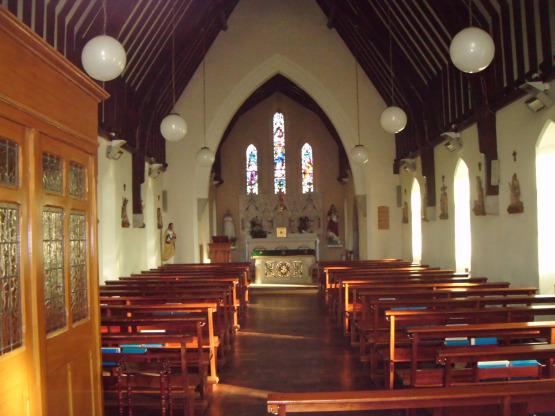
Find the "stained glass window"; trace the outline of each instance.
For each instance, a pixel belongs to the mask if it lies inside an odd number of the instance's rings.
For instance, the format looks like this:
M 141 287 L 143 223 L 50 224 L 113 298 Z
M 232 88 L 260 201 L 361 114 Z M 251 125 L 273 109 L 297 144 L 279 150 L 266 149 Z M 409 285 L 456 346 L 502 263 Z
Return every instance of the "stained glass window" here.
M 247 147 L 246 154 L 246 176 L 247 190 L 247 194 L 258 194 L 258 160 L 257 149 L 252 143 Z
M 69 193 L 73 198 L 83 199 L 85 195 L 86 191 L 86 183 L 85 168 L 81 165 L 74 162 L 69 163 Z
M 302 180 L 302 193 L 308 193 L 314 191 L 314 174 L 313 155 L 312 148 L 309 143 L 305 143 L 302 147 L 301 152 L 301 158 Z
M 0 355 L 11 351 L 22 345 L 22 328 L 20 282 L 19 251 L 20 249 L 19 230 L 19 206 L 12 204 L 1 203 L 0 206 Z
M 273 117 L 273 135 L 274 157 L 274 190 L 275 194 L 281 193 L 286 193 L 286 176 L 285 153 L 285 130 L 284 115 L 278 111 Z
M 18 145 L 6 139 L 0 138 L 0 184 L 13 187 L 17 186 L 18 182 Z
M 43 236 L 43 257 L 44 287 L 44 295 L 46 314 L 46 329 L 48 333 L 64 327 L 67 321 L 66 312 L 64 269 L 63 224 L 63 209 L 48 207 L 43 210 L 42 216 Z
M 70 271 L 71 293 L 71 308 L 74 322 L 84 319 L 88 317 L 88 291 L 87 268 L 86 231 L 86 217 L 84 213 L 71 213 L 69 220 L 70 246 Z
M 62 161 L 60 157 L 47 153 L 43 153 L 42 165 L 43 169 L 43 184 L 44 188 L 47 192 L 51 192 L 61 194 L 63 191 L 63 184 Z

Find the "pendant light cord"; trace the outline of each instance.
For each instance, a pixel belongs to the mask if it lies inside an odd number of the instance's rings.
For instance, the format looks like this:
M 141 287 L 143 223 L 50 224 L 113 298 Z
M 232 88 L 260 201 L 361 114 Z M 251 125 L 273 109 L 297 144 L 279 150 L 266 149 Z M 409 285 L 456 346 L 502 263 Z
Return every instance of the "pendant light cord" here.
M 174 0 L 173 4 L 172 21 L 172 42 L 171 46 L 172 52 L 171 62 L 172 80 L 172 93 L 173 107 L 175 107 L 176 100 L 175 87 L 175 42 L 176 22 L 175 18 L 176 12 L 176 3 Z
M 469 22 L 469 27 L 473 26 L 472 25 L 472 0 L 468 0 L 468 4 Z
M 392 46 L 392 39 L 391 16 L 391 7 L 388 3 L 387 16 L 388 25 L 389 39 L 389 56 L 390 72 L 391 94 L 391 103 L 392 107 L 395 103 L 394 86 L 394 73 L 393 69 Z
M 204 147 L 206 147 L 206 71 L 205 67 L 206 55 L 206 31 L 204 31 L 203 40 L 203 58 L 202 62 L 203 92 L 203 129 L 204 143 Z
M 103 0 L 102 4 L 103 12 L 103 34 L 106 35 L 107 35 L 107 0 Z
M 356 98 L 357 120 L 357 127 L 358 141 L 358 145 L 360 145 L 360 120 L 359 99 L 359 93 L 358 72 L 358 63 L 355 57 L 355 90 L 356 88 L 355 94 Z

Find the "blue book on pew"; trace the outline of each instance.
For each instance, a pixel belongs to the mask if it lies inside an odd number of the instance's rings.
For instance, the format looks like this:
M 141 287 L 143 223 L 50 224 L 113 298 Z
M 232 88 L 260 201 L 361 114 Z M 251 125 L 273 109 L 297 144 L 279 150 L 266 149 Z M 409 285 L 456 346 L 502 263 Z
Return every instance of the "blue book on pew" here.
M 410 311 L 425 310 L 428 308 L 424 306 L 408 306 L 406 307 L 395 307 L 390 309 L 393 311 Z
M 469 346 L 470 344 L 468 338 L 462 337 L 449 337 L 444 339 L 444 345 L 449 347 L 462 346 Z
M 121 353 L 121 349 L 118 347 L 102 347 L 101 350 L 102 353 L 111 354 L 117 354 Z M 103 361 L 102 364 L 103 367 L 113 367 L 117 366 L 117 362 L 113 361 Z
M 511 361 L 510 364 L 511 367 L 531 367 L 540 366 L 540 363 L 536 360 L 514 360 L 516 361 Z
M 144 354 L 146 353 L 148 348 L 159 348 L 163 347 L 163 344 L 121 344 L 121 347 L 122 353 L 131 354 Z
M 497 361 L 482 361 L 477 363 L 477 368 L 485 369 L 504 368 L 510 367 L 509 366 L 509 361 L 507 360 L 501 360 Z
M 497 345 L 497 338 L 495 337 L 485 337 L 481 338 L 471 338 L 471 345 L 476 346 L 496 345 Z

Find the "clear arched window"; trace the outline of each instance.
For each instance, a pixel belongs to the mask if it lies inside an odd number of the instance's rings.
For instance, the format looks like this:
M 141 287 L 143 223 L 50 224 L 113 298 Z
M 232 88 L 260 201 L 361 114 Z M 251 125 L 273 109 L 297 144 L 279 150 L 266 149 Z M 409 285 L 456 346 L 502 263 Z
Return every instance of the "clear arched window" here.
M 284 116 L 281 112 L 276 112 L 273 117 L 273 136 L 274 158 L 274 192 L 277 194 L 281 192 L 286 193 L 286 175 L 285 152 L 285 129 Z
M 416 177 L 413 182 L 411 193 L 411 216 L 412 238 L 412 249 L 413 263 L 420 264 L 422 256 L 422 230 L 421 226 L 422 208 L 421 189 Z
M 258 194 L 258 163 L 257 148 L 251 143 L 246 150 L 246 188 L 247 194 Z
M 302 184 L 302 193 L 308 193 L 314 191 L 314 165 L 312 148 L 309 143 L 305 143 L 302 147 L 301 152 L 301 162 Z
M 469 169 L 465 162 L 461 159 L 458 163 L 455 171 L 454 180 L 455 225 L 455 249 L 456 271 L 461 273 L 470 271 L 471 263 L 471 234 L 470 205 L 470 186 Z

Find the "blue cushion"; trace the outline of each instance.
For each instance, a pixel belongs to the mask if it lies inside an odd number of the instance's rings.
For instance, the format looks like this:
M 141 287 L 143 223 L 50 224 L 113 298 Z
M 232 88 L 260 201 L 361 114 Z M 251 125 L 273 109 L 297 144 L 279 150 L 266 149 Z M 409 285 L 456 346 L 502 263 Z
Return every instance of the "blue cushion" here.
M 471 338 L 471 345 L 479 346 L 480 344 L 481 346 L 488 345 L 497 345 L 497 338 L 495 337 L 485 337 L 481 338 Z
M 137 347 L 156 348 L 160 348 L 164 346 L 165 345 L 157 343 L 155 344 L 121 344 L 120 347 Z
M 507 368 L 509 365 L 509 361 L 503 360 L 499 360 L 501 361 L 488 361 L 478 362 L 477 365 L 478 368 L 486 369 L 501 368 Z
M 541 364 L 536 360 L 514 360 L 516 361 L 511 361 L 510 364 L 513 367 L 527 367 L 538 366 Z
M 406 307 L 395 307 L 390 309 L 393 311 L 410 311 L 425 310 L 428 308 L 424 306 L 408 306 Z
M 445 338 L 444 343 L 444 345 L 449 347 L 462 346 L 468 346 L 470 341 L 466 338 L 458 338 L 454 337 L 452 338 Z
M 147 348 L 135 347 L 122 347 L 122 353 L 129 354 L 144 354 L 147 352 Z

